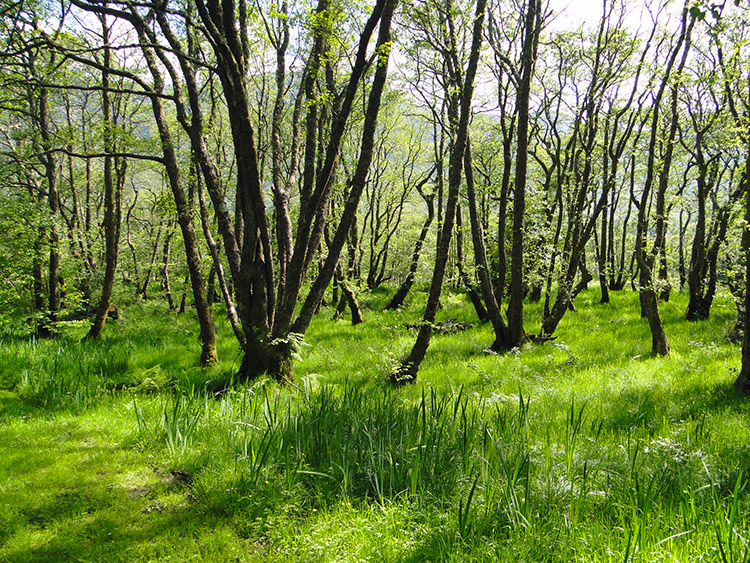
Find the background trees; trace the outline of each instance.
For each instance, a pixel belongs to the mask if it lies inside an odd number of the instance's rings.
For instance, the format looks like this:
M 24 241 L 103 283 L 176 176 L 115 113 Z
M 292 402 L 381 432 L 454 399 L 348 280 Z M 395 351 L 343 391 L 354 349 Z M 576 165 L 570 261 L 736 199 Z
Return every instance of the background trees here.
M 739 207 L 747 190 L 745 8 L 731 5 L 707 10 L 650 4 L 638 21 L 627 4 L 604 0 L 596 25 L 561 30 L 553 7 L 535 2 L 471 5 L 460 2 L 375 2 L 371 7 L 321 0 L 312 8 L 286 2 L 182 1 L 151 3 L 73 1 L 69 3 L 6 4 L 2 9 L 2 173 L 3 273 L 10 282 L 1 292 L 6 326 L 52 337 L 60 321 L 90 318 L 92 338 L 101 335 L 110 304 L 120 296 L 165 297 L 173 309 L 193 309 L 200 320 L 203 364 L 216 361 L 213 308 L 218 303 L 226 312 L 243 351 L 242 378 L 266 372 L 291 380 L 291 356 L 328 291 L 346 287 L 351 305 L 357 292 L 393 283 L 391 309 L 402 305 L 414 283 L 432 281 L 420 336 L 398 373 L 413 381 L 428 344 L 445 280 L 468 289 L 480 319 L 486 316 L 495 330 L 494 350 L 511 349 L 529 340 L 525 329 L 551 337 L 583 288 L 597 278 L 604 304 L 630 280 L 639 293 L 656 355 L 670 352 L 658 308 L 678 279 L 689 291 L 688 319 L 708 319 L 713 296 L 745 266 L 744 225 Z M 541 319 L 523 318 L 524 299 L 544 302 Z M 741 302 L 745 283 L 732 283 Z

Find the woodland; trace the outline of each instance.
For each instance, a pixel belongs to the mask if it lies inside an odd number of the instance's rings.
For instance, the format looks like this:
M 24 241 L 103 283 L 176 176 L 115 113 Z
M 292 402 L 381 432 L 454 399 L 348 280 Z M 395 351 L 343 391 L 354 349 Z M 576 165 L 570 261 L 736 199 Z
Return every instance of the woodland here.
M 600 0 L 572 18 L 552 0 L 0 0 L 0 366 L 0 561 L 750 561 L 750 208 L 750 9 L 744 1 Z

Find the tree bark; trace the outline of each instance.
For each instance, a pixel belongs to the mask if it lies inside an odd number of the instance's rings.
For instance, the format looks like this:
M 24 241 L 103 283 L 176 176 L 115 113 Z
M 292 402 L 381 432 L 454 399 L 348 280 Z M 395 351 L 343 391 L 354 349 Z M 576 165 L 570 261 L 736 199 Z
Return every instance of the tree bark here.
M 413 250 L 409 270 L 406 277 L 390 301 L 385 308 L 387 310 L 396 309 L 402 306 L 405 299 L 414 283 L 422 249 L 434 217 L 434 193 L 427 194 L 423 191 L 422 187 L 431 177 L 435 170 L 434 167 L 427 177 L 421 181 L 417 188 L 428 209 L 428 215 L 423 225 Z
M 432 328 L 439 304 L 448 257 L 458 201 L 464 157 L 467 143 L 469 122 L 474 83 L 482 39 L 482 31 L 485 14 L 486 0 L 477 0 L 469 61 L 466 73 L 466 77 L 460 85 L 458 97 L 460 108 L 457 127 L 450 153 L 448 192 L 445 215 L 440 233 L 431 283 L 424 315 L 416 340 L 409 354 L 401 362 L 391 375 L 391 381 L 396 384 L 415 383 L 417 379 L 419 368 L 425 356 L 430 343 Z
M 121 214 L 121 187 L 124 181 L 126 161 L 111 156 L 115 150 L 114 133 L 110 95 L 110 59 L 109 28 L 106 15 L 100 15 L 103 42 L 102 101 L 104 159 L 104 220 L 105 242 L 105 271 L 100 299 L 90 328 L 85 339 L 100 339 L 110 306 L 116 271 L 119 249 Z
M 516 111 L 518 120 L 517 131 L 517 146 L 515 178 L 513 196 L 513 235 L 512 239 L 508 315 L 508 337 L 505 347 L 510 348 L 521 346 L 527 339 L 523 324 L 524 272 L 523 258 L 525 234 L 526 190 L 529 135 L 529 108 L 530 92 L 539 35 L 541 28 L 541 6 L 538 0 L 528 0 L 521 60 L 521 70 L 517 96 Z

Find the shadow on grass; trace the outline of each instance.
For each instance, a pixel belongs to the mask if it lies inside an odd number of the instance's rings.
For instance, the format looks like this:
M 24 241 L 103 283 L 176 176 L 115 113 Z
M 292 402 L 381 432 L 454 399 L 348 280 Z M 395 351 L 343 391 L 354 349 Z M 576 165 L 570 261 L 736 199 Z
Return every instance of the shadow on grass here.
M 628 389 L 621 391 L 617 397 L 613 397 L 610 403 L 612 410 L 607 414 L 613 427 L 623 429 L 644 426 L 651 429 L 659 427 L 665 417 L 674 420 L 698 420 L 709 414 L 725 414 L 729 412 L 745 415 L 750 414 L 750 399 L 735 390 L 730 384 L 707 387 L 702 383 L 694 381 L 685 384 L 678 389 L 650 387 L 646 389 Z
M 262 546 L 247 545 L 233 531 L 227 521 L 204 511 L 193 501 L 190 486 L 186 481 L 172 478 L 166 468 L 150 466 L 151 460 L 128 445 L 127 435 L 102 436 L 98 427 L 81 428 L 78 421 L 58 421 L 31 420 L 0 428 L 0 441 L 3 445 L 0 461 L 0 560 L 16 563 L 36 561 L 121 561 L 160 560 L 168 555 L 188 560 L 198 556 L 205 560 L 232 560 L 231 552 L 242 548 L 245 553 L 262 550 Z M 216 527 L 224 531 L 217 535 Z

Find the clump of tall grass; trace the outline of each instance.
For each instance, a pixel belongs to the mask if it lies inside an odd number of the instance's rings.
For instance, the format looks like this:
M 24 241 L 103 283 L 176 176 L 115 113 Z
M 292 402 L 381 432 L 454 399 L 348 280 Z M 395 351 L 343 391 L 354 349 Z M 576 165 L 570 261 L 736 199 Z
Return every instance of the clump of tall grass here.
M 740 474 L 730 490 L 722 493 L 707 468 L 712 463 L 701 449 L 702 425 L 672 427 L 666 419 L 656 435 L 650 427 L 631 428 L 622 443 L 618 431 L 596 410 L 572 397 L 564 416 L 544 416 L 524 394 L 492 400 L 467 396 L 463 389 L 445 395 L 426 389 L 416 399 L 384 386 L 344 384 L 343 389 L 325 386 L 315 391 L 304 385 L 299 393 L 289 393 L 267 382 L 248 388 L 235 388 L 217 397 L 194 390 L 163 397 L 148 409 L 136 409 L 141 436 L 162 442 L 177 464 L 190 464 L 196 474 L 198 497 L 222 510 L 242 510 L 243 498 L 266 498 L 268 511 L 281 502 L 279 495 L 293 495 L 281 504 L 294 512 L 296 506 L 331 508 L 350 501 L 387 507 L 399 503 L 417 510 L 450 513 L 455 542 L 479 550 L 483 538 L 515 542 L 534 550 L 551 549 L 556 558 L 593 558 L 605 548 L 624 561 L 641 560 L 666 552 L 687 553 L 697 544 L 715 552 L 725 561 L 744 561 L 748 554 L 746 482 Z M 612 529 L 622 530 L 617 538 L 611 537 Z
M 489 325 L 479 325 L 469 334 L 435 338 L 417 386 L 395 390 L 378 381 L 392 354 L 413 337 L 402 326 L 416 311 L 372 312 L 365 324 L 354 327 L 321 314 L 313 323 L 304 359 L 295 364 L 298 386 L 280 387 L 265 378 L 248 387 L 225 384 L 236 343 L 219 369 L 201 371 L 189 349 L 190 319 L 168 315 L 117 327 L 104 345 L 65 341 L 5 345 L 0 357 L 10 359 L 24 396 L 39 406 L 94 402 L 98 394 L 132 385 L 134 439 L 159 471 L 185 470 L 189 475 L 189 501 L 198 513 L 227 518 L 236 533 L 294 560 L 324 559 L 322 548 L 298 539 L 315 527 L 319 537 L 340 536 L 363 520 L 372 524 L 371 545 L 334 556 L 345 561 L 378 557 L 380 541 L 411 550 L 391 559 L 418 560 L 636 561 L 709 559 L 726 562 L 748 560 L 750 437 L 747 402 L 729 392 L 737 348 L 721 340 L 721 323 L 730 324 L 730 317 L 717 315 L 710 323 L 687 324 L 674 337 L 671 358 L 650 358 L 635 295 L 622 293 L 611 307 L 594 305 L 595 293 L 586 291 L 578 313 L 569 313 L 556 342 L 522 348 L 511 354 L 490 354 L 483 350 L 492 339 Z M 441 314 L 470 319 L 471 306 L 454 296 Z M 674 325 L 683 320 L 672 301 L 664 316 Z M 9 380 L 7 367 L 0 361 L 0 385 Z
M 3 344 L 3 357 L 13 356 L 4 369 L 4 379 L 8 382 L 7 386 L 16 389 L 20 397 L 35 406 L 48 410 L 53 410 L 73 406 L 84 407 L 91 404 L 112 390 L 127 384 L 128 361 L 129 353 L 127 347 L 109 347 L 101 343 L 83 343 L 66 340 L 39 342 L 33 340 L 27 342 L 15 341 Z

